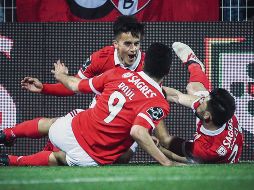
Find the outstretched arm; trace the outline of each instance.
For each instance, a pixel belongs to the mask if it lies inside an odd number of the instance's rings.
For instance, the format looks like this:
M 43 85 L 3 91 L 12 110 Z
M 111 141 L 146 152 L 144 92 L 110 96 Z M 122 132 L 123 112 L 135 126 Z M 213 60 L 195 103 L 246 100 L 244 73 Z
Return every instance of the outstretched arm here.
M 143 149 L 156 160 L 162 165 L 167 166 L 173 165 L 174 163 L 167 158 L 158 148 L 155 144 L 153 140 L 148 131 L 148 129 L 142 126 L 136 125 L 134 125 L 131 129 L 131 130 L 130 134 L 133 138 L 140 146 Z
M 69 76 L 68 73 L 68 68 L 63 64 L 65 63 L 61 63 L 59 59 L 56 64 L 55 62 L 54 64 L 55 70 L 50 71 L 54 74 L 54 75 L 57 81 L 61 82 L 65 87 L 73 91 L 73 92 L 77 92 L 79 91 L 78 86 L 81 79 L 73 76 Z
M 198 99 L 200 98 L 197 96 L 192 95 L 184 94 L 181 92 L 173 88 L 171 88 L 163 86 L 163 88 L 166 93 L 166 97 L 169 102 L 172 102 L 180 104 L 187 107 L 191 108 L 193 103 L 196 102 L 197 98 Z

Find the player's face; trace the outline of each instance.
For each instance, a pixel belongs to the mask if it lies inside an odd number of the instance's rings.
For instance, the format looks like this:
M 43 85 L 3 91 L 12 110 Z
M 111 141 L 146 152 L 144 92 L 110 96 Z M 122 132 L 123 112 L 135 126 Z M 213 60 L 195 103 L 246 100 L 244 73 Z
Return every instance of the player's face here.
M 208 98 L 207 96 L 196 110 L 196 113 L 195 113 L 197 117 L 203 121 L 206 121 L 204 120 L 209 119 L 210 115 L 210 114 L 207 108 L 208 106 L 208 102 L 210 98 L 208 95 Z
M 140 48 L 140 35 L 138 38 L 133 36 L 132 35 L 130 32 L 126 32 L 128 33 L 124 33 L 120 34 L 114 42 L 114 45 L 118 52 L 118 57 L 121 62 L 127 67 L 132 65 L 136 60 L 138 55 L 138 51 Z

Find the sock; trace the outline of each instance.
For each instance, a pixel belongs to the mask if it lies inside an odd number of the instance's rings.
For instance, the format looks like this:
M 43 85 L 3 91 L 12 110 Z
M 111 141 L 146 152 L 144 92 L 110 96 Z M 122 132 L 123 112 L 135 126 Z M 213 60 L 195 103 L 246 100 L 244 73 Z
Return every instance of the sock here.
M 41 118 L 35 118 L 35 119 L 27 121 L 21 123 L 16 125 L 16 126 L 12 128 L 8 128 L 4 130 L 5 135 L 7 140 L 20 137 L 38 138 L 39 138 L 43 135 L 39 134 L 38 127 L 38 123 Z
M 48 140 L 46 144 L 42 150 L 43 151 L 51 151 L 56 152 L 60 151 L 60 149 L 56 147 L 52 144 L 50 140 Z
M 206 89 L 210 88 L 209 87 L 209 81 L 207 77 L 203 71 L 202 70 L 199 64 L 190 64 L 188 67 L 188 68 L 190 75 L 189 82 L 199 82 L 203 84 Z
M 42 151 L 31 155 L 25 156 L 18 156 L 8 155 L 9 161 L 9 166 L 48 166 L 49 164 L 49 157 L 52 152 L 53 151 Z

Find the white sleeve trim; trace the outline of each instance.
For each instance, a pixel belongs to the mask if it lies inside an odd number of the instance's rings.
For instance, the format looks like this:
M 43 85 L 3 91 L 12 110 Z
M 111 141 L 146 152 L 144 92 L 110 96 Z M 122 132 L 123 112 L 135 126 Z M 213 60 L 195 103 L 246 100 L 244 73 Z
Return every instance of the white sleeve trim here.
M 89 80 L 89 85 L 91 89 L 95 94 L 99 94 L 100 96 L 101 93 L 95 89 L 92 83 L 93 78 L 92 78 L 90 79 Z
M 155 128 L 155 126 L 152 120 L 146 115 L 142 113 L 139 113 L 138 116 L 142 117 L 144 119 L 151 125 L 154 130 Z
M 78 72 L 78 76 L 82 79 L 88 79 L 82 72 L 80 69 Z

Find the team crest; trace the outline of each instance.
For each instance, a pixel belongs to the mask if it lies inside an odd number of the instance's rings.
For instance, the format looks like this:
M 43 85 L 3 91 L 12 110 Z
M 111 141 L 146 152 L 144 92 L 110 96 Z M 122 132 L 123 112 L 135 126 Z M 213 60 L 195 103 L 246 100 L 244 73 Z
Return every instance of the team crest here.
M 151 108 L 147 110 L 147 112 L 154 121 L 156 120 L 160 120 L 164 115 L 164 113 L 162 109 L 163 108 L 157 107 L 151 107 Z
M 129 72 L 125 73 L 121 76 L 124 78 L 128 78 L 134 75 L 133 73 Z
M 228 153 L 227 152 L 226 148 L 222 145 L 215 151 L 217 152 L 219 156 L 224 156 Z
M 149 4 L 151 0 L 111 0 L 111 1 L 115 7 L 119 11 L 124 15 L 133 15 L 137 13 L 143 9 Z

